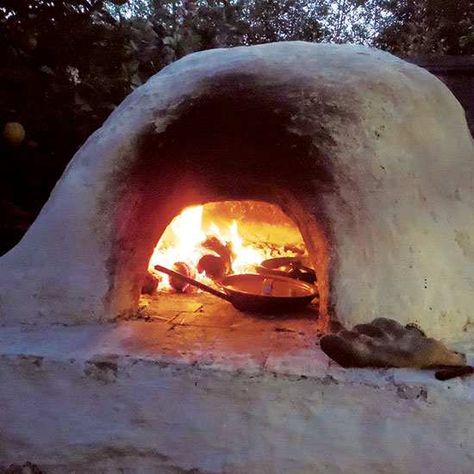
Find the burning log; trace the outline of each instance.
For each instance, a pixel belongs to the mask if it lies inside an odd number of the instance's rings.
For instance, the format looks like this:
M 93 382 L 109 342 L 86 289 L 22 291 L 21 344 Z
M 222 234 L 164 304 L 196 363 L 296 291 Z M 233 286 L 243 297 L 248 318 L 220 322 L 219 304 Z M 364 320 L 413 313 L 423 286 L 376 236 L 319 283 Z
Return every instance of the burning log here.
M 179 267 L 174 267 L 177 272 L 187 276 L 196 275 L 199 281 L 205 281 L 206 278 L 218 281 L 233 273 L 253 273 L 260 262 L 271 257 L 282 257 L 291 252 L 291 257 L 295 258 L 295 253 L 304 253 L 304 243 L 291 243 L 300 241 L 294 238 L 294 229 L 289 231 L 287 225 L 276 222 L 259 229 L 258 221 L 243 224 L 246 229 L 246 238 L 241 233 L 237 219 L 226 222 L 225 215 L 217 216 L 219 225 L 211 220 L 205 224 L 203 220 L 203 212 L 204 206 L 193 206 L 183 210 L 179 215 L 175 217 L 161 237 L 150 260 L 150 268 L 157 264 L 170 269 L 173 261 Z M 183 281 L 165 278 L 158 288 L 171 288 L 179 292 L 187 291 L 187 284 Z M 297 269 L 297 277 L 314 283 L 314 272 L 310 275 L 302 275 L 302 269 Z M 278 230 L 276 242 L 270 239 L 270 227 Z M 290 238 L 289 243 L 285 243 L 287 234 Z M 288 271 L 282 275 L 287 276 Z
M 302 256 L 305 254 L 306 250 L 304 246 L 305 245 L 286 244 L 284 247 L 284 251 L 287 252 L 291 252 L 295 254 L 296 255 Z
M 195 275 L 193 269 L 189 265 L 184 262 L 175 262 L 172 267 L 172 270 L 190 278 L 194 278 Z M 186 292 L 190 285 L 182 279 L 174 276 L 169 276 L 169 282 L 170 286 L 175 290 L 179 292 Z
M 161 280 L 161 278 L 148 271 L 145 276 L 142 286 L 141 293 L 143 294 L 147 294 L 151 295 L 154 294 Z
M 216 280 L 222 279 L 229 271 L 229 267 L 227 263 L 222 256 L 208 254 L 201 257 L 196 268 L 199 273 L 205 273 L 207 277 Z
M 232 262 L 233 258 L 232 251 L 232 247 L 230 243 L 223 244 L 216 236 L 210 236 L 202 243 L 202 247 L 215 253 L 219 256 L 222 263 L 224 267 L 222 276 L 231 272 L 232 268 Z M 206 270 L 205 266 L 208 266 L 211 272 L 214 270 L 218 271 L 217 265 L 222 265 L 215 259 L 211 259 L 207 258 L 203 263 L 204 272 Z M 201 260 L 205 257 L 212 257 L 212 255 L 207 255 L 203 257 L 202 256 Z M 211 277 L 206 271 L 206 275 Z M 198 271 L 201 272 L 198 267 Z

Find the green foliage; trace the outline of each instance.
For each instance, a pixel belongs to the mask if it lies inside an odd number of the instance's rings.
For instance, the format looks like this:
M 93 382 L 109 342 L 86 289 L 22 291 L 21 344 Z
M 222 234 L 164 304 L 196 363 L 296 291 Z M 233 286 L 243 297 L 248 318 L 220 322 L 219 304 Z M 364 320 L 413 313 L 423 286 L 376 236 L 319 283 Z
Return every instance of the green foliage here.
M 357 43 L 371 45 L 378 32 L 382 31 L 390 16 L 389 12 L 384 6 L 384 0 L 332 0 L 329 4 L 326 19 L 327 27 L 327 40 L 337 43 Z
M 245 24 L 245 33 L 242 41 L 247 44 L 254 44 L 290 40 L 320 41 L 324 36 L 324 28 L 321 21 L 326 11 L 325 2 L 309 2 L 305 0 L 250 0 L 243 5 L 242 14 Z
M 384 0 L 383 7 L 392 14 L 391 21 L 381 32 L 375 42 L 376 45 L 382 48 L 404 56 L 423 55 L 463 55 L 474 54 L 474 1 L 470 0 Z
M 104 119 L 130 90 L 135 72 L 132 61 L 134 53 L 131 47 L 133 32 L 128 28 L 123 28 L 105 9 L 102 1 L 80 1 L 2 0 L 0 4 L 0 56 L 2 60 L 0 68 L 0 128 L 8 121 L 20 121 L 26 130 L 26 140 L 19 147 L 11 147 L 4 140 L 0 142 L 0 221 L 14 223 L 8 231 L 1 232 L 0 249 L 9 245 L 40 209 L 67 162 L 78 147 L 92 131 L 99 127 Z M 23 225 L 16 225 L 19 218 Z
M 243 1 L 211 0 L 178 0 L 158 1 L 151 1 L 152 11 L 150 19 L 154 26 L 157 33 L 171 52 L 172 59 L 177 59 L 191 52 L 220 47 L 237 45 L 242 43 L 242 37 L 245 26 L 241 16 Z

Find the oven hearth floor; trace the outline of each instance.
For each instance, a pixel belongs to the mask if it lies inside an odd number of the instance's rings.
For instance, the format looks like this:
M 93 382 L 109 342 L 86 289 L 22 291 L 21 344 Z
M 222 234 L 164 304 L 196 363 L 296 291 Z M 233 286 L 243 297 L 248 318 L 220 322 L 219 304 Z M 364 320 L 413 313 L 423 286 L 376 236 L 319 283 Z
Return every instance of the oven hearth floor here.
M 238 311 L 231 304 L 206 294 L 175 294 L 171 293 L 150 297 L 141 297 L 140 308 L 134 319 L 147 321 L 151 323 L 137 339 L 128 342 L 143 348 L 144 340 L 150 341 L 150 347 L 156 347 L 162 354 L 174 357 L 193 358 L 197 361 L 219 358 L 244 362 L 262 368 L 271 360 L 280 356 L 298 357 L 304 355 L 304 359 L 322 359 L 317 342 L 321 333 L 317 313 L 317 307 L 312 305 L 302 311 L 289 315 L 257 315 Z M 327 359 L 323 354 L 322 358 L 326 363 Z

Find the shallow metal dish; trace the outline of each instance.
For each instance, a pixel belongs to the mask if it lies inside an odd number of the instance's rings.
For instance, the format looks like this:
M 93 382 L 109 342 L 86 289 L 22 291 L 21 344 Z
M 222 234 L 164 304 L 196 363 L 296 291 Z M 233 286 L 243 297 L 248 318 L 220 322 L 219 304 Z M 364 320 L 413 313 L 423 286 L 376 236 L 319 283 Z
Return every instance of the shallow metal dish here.
M 264 313 L 278 313 L 298 310 L 309 304 L 318 294 L 317 288 L 310 284 L 287 277 L 275 276 L 270 277 L 259 274 L 236 274 L 225 277 L 219 282 L 222 292 L 191 278 L 159 265 L 155 265 L 155 269 L 176 278 L 180 278 L 190 284 L 229 302 L 239 310 Z

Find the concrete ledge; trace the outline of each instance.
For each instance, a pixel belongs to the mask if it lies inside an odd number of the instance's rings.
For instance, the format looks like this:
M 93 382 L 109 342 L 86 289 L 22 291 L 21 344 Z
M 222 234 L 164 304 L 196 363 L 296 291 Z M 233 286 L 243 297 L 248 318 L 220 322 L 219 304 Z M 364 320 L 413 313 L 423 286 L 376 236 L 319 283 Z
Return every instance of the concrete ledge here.
M 430 371 L 388 370 L 344 370 L 332 367 L 321 353 L 313 358 L 302 352 L 269 357 L 262 363 L 244 354 L 224 355 L 218 360 L 210 352 L 208 361 L 190 353 L 179 355 L 151 353 L 150 349 L 127 351 L 125 342 L 138 328 L 152 330 L 155 323 L 126 322 L 114 325 L 92 325 L 72 327 L 2 327 L 0 339 L 0 465 L 30 461 L 53 473 L 75 472 L 246 473 L 330 473 L 351 472 L 383 473 L 432 472 L 472 473 L 474 410 L 474 378 L 447 382 L 436 381 Z

